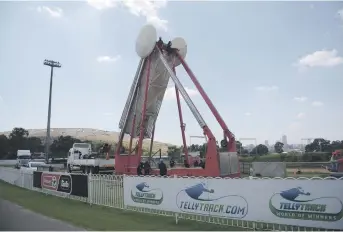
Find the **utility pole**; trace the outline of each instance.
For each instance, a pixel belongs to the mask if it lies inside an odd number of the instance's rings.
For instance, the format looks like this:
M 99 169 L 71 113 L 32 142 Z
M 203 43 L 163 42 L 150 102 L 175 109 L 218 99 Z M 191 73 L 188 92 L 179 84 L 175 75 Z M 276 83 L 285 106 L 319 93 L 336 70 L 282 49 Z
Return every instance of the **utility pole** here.
M 51 104 L 52 92 L 53 74 L 53 70 L 56 66 L 56 68 L 60 68 L 61 66 L 62 65 L 58 62 L 51 60 L 47 60 L 45 59 L 43 64 L 51 67 L 50 85 L 49 96 L 48 114 L 47 127 L 47 132 L 45 144 L 45 155 L 46 163 L 48 163 L 49 159 L 49 148 L 51 139 L 50 136 L 50 128 L 51 110 Z

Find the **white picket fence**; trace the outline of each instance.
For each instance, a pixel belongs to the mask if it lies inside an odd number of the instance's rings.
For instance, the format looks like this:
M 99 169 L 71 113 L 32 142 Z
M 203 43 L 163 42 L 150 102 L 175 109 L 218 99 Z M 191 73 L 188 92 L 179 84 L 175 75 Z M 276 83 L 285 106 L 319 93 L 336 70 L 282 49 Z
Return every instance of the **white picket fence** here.
M 105 206 L 119 209 L 159 215 L 173 217 L 175 218 L 176 222 L 181 219 L 190 220 L 221 225 L 239 227 L 249 230 L 295 231 L 323 231 L 323 229 L 302 227 L 261 222 L 256 222 L 233 219 L 220 218 L 216 217 L 171 212 L 146 208 L 127 206 L 124 203 L 123 176 L 117 175 L 89 175 L 88 192 L 88 198 L 62 194 L 58 192 L 35 188 L 33 186 L 33 173 L 20 173 L 16 170 L 5 168 L 0 168 L 0 179 L 9 183 L 23 188 L 48 194 L 89 203 L 90 204 Z M 310 178 L 313 179 L 323 179 L 319 177 Z M 290 180 L 295 178 L 286 178 Z M 308 178 L 300 178 L 304 179 L 308 180 Z

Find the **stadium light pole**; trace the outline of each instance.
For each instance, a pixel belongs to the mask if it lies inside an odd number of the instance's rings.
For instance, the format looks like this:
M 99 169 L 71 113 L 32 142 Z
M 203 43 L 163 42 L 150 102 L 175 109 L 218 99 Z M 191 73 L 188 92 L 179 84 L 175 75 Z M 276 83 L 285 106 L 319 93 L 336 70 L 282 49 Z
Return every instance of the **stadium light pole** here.
M 51 104 L 52 92 L 53 74 L 53 69 L 56 68 L 61 68 L 61 64 L 58 62 L 51 60 L 49 60 L 45 59 L 43 64 L 47 66 L 50 66 L 51 70 L 50 81 L 49 100 L 48 111 L 47 130 L 45 145 L 45 155 L 46 163 L 48 163 L 49 159 L 49 154 L 50 132 L 50 128 L 51 110 Z

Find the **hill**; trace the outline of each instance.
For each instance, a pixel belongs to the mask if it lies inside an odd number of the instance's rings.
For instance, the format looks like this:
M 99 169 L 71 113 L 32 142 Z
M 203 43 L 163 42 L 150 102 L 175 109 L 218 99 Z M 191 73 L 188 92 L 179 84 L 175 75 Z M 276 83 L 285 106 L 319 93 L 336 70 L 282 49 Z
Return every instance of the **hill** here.
M 60 136 L 70 136 L 81 140 L 85 140 L 103 143 L 106 142 L 112 144 L 118 142 L 119 132 L 111 131 L 107 131 L 89 128 L 51 128 L 51 136 L 54 140 Z M 29 132 L 29 137 L 37 137 L 41 138 L 44 143 L 46 135 L 46 129 L 27 129 Z M 153 151 L 160 149 L 165 152 L 171 144 L 164 143 L 156 141 L 154 141 Z M 150 144 L 150 140 L 146 139 L 143 143 L 143 149 L 149 150 Z M 126 135 L 123 142 L 124 146 L 128 146 L 130 137 Z M 12 132 L 10 130 L 5 132 L 0 132 L 0 134 L 3 134 L 7 136 Z M 137 142 L 137 139 L 133 140 Z

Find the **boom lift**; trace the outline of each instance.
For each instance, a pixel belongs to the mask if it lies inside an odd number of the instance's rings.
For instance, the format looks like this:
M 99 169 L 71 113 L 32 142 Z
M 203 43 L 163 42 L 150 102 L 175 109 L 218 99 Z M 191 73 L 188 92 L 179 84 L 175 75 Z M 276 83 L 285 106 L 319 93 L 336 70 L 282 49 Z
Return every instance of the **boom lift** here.
M 153 144 L 156 120 L 162 103 L 169 79 L 170 77 L 175 85 L 175 90 L 185 157 L 186 163 L 189 160 L 185 135 L 185 125 L 183 121 L 179 93 L 182 96 L 198 123 L 202 129 L 207 141 L 207 147 L 205 159 L 205 167 L 175 167 L 168 170 L 168 175 L 188 176 L 235 177 L 240 177 L 239 162 L 236 150 L 236 144 L 234 135 L 228 128 L 188 65 L 184 59 L 187 53 L 187 46 L 185 40 L 179 37 L 165 44 L 161 38 L 157 41 L 157 33 L 155 28 L 151 25 L 146 25 L 141 30 L 136 42 L 136 52 L 141 58 L 126 104 L 123 111 L 119 126 L 121 130 L 115 154 L 115 166 L 116 174 L 121 174 L 136 175 L 138 166 L 141 161 L 142 155 L 142 147 L 143 139 L 150 138 Z M 182 65 L 218 122 L 223 130 L 224 138 L 221 142 L 221 146 L 226 148 L 227 152 L 218 152 L 216 139 L 176 75 L 175 67 Z M 131 136 L 128 152 L 121 146 L 125 134 L 129 134 Z M 138 142 L 136 148 L 132 149 L 133 138 L 138 138 Z M 159 170 L 153 169 L 151 174 L 158 175 Z

